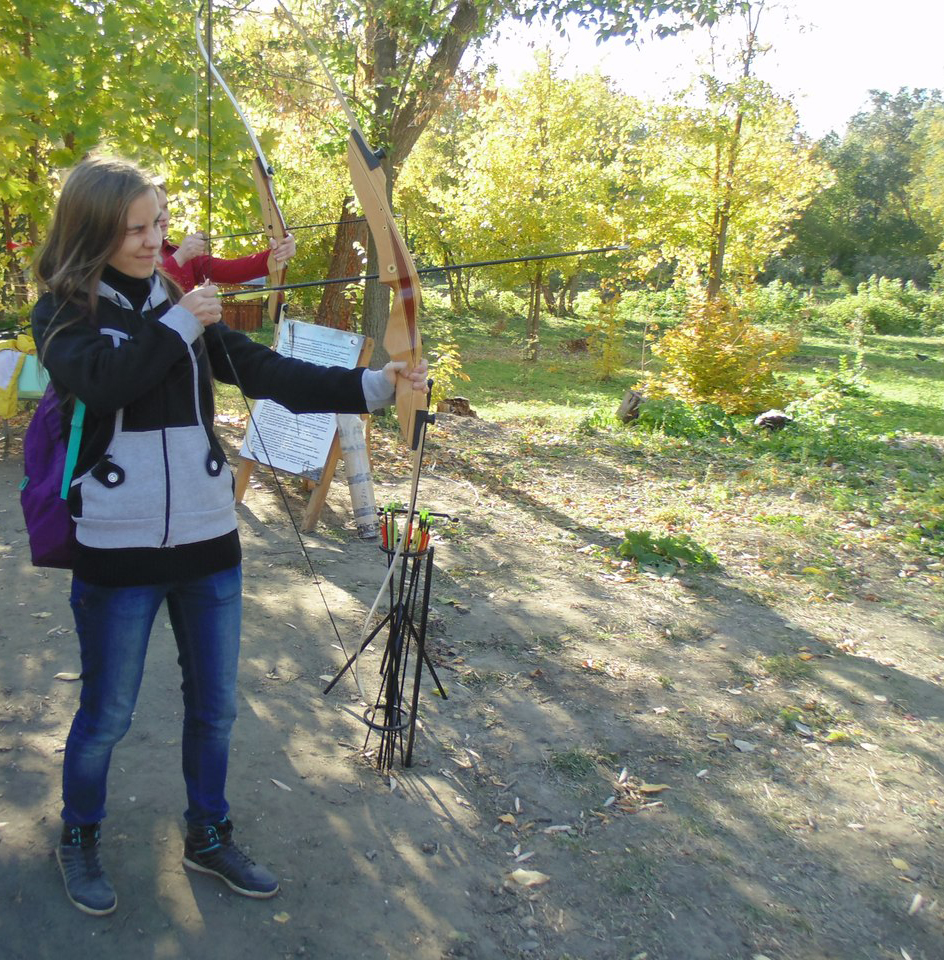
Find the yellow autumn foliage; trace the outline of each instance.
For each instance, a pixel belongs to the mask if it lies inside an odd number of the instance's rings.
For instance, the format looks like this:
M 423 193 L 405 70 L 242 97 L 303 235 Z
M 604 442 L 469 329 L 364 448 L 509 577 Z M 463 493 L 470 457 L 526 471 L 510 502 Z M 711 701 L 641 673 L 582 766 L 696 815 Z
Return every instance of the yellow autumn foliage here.
M 732 304 L 722 298 L 709 301 L 702 298 L 692 301 L 683 322 L 667 332 L 651 350 L 662 360 L 661 371 L 649 375 L 641 387 L 648 397 L 673 397 L 691 405 L 707 403 L 718 405 L 728 414 L 752 414 L 783 404 L 787 400 L 785 386 L 776 374 L 785 359 L 797 351 L 801 338 L 797 330 L 779 331 L 764 330 L 743 318 Z

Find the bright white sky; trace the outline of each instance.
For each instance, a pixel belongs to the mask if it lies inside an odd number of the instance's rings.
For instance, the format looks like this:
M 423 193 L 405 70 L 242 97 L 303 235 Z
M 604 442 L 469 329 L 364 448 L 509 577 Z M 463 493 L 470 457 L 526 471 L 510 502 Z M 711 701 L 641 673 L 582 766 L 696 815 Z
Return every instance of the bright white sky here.
M 815 139 L 834 129 L 841 133 L 850 117 L 867 105 L 870 88 L 896 92 L 901 86 L 944 89 L 944 2 L 940 0 L 776 0 L 763 12 L 758 33 L 761 42 L 774 47 L 757 61 L 757 75 L 770 83 L 779 94 L 790 97 L 798 111 L 803 129 Z M 533 46 L 544 47 L 549 41 L 556 56 L 564 55 L 565 72 L 575 73 L 599 68 L 629 94 L 655 99 L 685 86 L 699 70 L 699 58 L 706 54 L 708 45 L 700 30 L 675 38 L 646 40 L 640 47 L 627 47 L 623 41 L 611 41 L 597 48 L 587 31 L 575 30 L 568 45 L 548 29 L 515 27 L 485 53 L 498 64 L 502 78 L 511 81 L 533 65 Z

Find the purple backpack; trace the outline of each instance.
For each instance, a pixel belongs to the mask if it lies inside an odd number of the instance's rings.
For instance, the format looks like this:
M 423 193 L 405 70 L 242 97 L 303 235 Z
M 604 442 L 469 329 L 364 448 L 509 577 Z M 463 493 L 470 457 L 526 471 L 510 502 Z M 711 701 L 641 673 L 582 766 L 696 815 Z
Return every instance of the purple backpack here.
M 20 486 L 21 503 L 29 538 L 32 563 L 37 566 L 72 569 L 75 543 L 75 526 L 66 499 L 77 459 L 85 408 L 83 401 L 76 400 L 72 419 L 68 447 L 62 435 L 62 418 L 57 395 L 50 383 L 41 399 L 27 429 L 24 440 L 24 478 Z

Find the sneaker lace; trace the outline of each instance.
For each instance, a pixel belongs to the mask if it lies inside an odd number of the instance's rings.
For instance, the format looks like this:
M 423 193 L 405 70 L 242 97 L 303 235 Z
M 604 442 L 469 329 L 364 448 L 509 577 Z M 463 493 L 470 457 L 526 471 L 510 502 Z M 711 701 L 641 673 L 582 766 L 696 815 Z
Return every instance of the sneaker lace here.
M 65 871 L 70 880 L 80 877 L 91 879 L 97 879 L 105 875 L 99 856 L 98 847 L 68 847 L 69 853 L 63 858 Z

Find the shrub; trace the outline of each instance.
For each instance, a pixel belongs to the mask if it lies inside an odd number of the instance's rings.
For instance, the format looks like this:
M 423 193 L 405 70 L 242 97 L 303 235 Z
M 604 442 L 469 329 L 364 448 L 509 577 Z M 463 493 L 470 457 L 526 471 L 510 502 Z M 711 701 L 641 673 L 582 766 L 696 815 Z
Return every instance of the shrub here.
M 647 399 L 640 405 L 638 418 L 630 424 L 636 429 L 651 432 L 659 432 L 671 437 L 691 439 L 722 436 L 735 436 L 738 431 L 733 419 L 720 407 L 710 404 L 689 405 L 668 396 Z
M 435 370 L 431 400 L 431 404 L 434 410 L 437 403 L 444 399 L 455 395 L 459 381 L 469 382 L 470 378 L 462 369 L 462 363 L 459 348 L 450 336 L 446 341 L 441 340 L 436 347 L 428 350 L 430 361 Z
M 663 360 L 663 370 L 647 378 L 641 389 L 650 397 L 674 397 L 692 406 L 707 403 L 717 405 L 728 414 L 749 414 L 780 405 L 784 396 L 784 388 L 776 377 L 776 371 L 785 359 L 796 351 L 801 339 L 794 328 L 787 332 L 766 332 L 742 317 L 729 302 L 720 300 L 692 302 L 685 319 L 679 326 L 668 331 L 652 349 Z
M 743 315 L 752 322 L 764 325 L 786 324 L 791 326 L 808 316 L 810 309 L 810 301 L 807 293 L 779 280 L 775 280 L 765 286 L 758 286 L 750 288 L 743 293 L 741 299 L 741 307 Z
M 708 567 L 714 566 L 716 561 L 709 551 L 697 543 L 687 534 L 669 535 L 655 538 L 647 531 L 626 529 L 624 540 L 617 549 L 620 556 L 626 559 L 634 560 L 639 568 L 649 568 L 658 573 L 673 573 L 683 566 L 696 564 Z
M 944 296 L 941 292 L 920 290 L 911 282 L 905 283 L 900 280 L 873 276 L 859 286 L 855 294 L 840 299 L 819 308 L 820 315 L 827 321 L 850 327 L 859 319 L 866 331 L 884 335 L 933 335 L 944 329 Z
M 625 324 L 647 324 L 674 325 L 684 319 L 688 298 L 684 288 L 676 286 L 662 290 L 641 290 L 625 291 L 622 295 L 620 304 L 617 310 L 617 317 Z
M 505 327 L 510 318 L 524 318 L 527 314 L 527 301 L 509 291 L 501 291 L 495 295 L 485 296 L 477 299 L 474 307 L 475 311 L 482 319 L 493 322 L 493 333 L 500 333 Z
M 869 394 L 869 384 L 865 374 L 865 369 L 861 357 L 851 361 L 847 355 L 840 355 L 837 370 L 828 373 L 821 378 L 821 384 L 825 389 L 834 391 L 841 396 L 858 397 L 863 397 Z
M 604 381 L 609 381 L 621 366 L 624 349 L 622 326 L 619 321 L 617 312 L 620 301 L 620 294 L 605 281 L 597 292 L 596 317 L 586 325 L 589 338 L 589 348 L 597 376 Z

